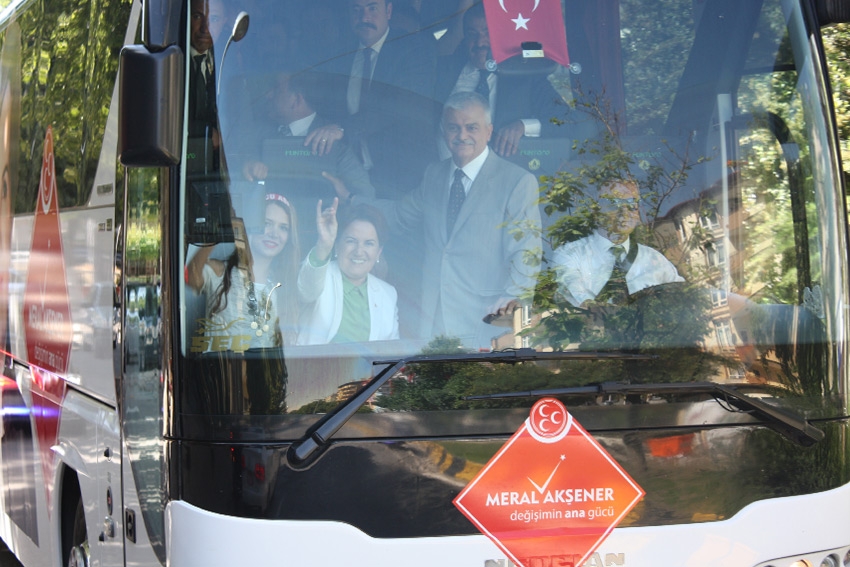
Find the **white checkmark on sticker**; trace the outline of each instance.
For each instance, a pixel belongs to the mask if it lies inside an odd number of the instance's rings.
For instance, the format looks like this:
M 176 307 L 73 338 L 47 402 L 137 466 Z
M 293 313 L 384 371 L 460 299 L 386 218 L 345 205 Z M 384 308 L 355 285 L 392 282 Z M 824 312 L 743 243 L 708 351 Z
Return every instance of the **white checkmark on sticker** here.
M 559 467 L 565 460 L 565 455 L 561 455 L 560 459 L 547 479 L 541 487 L 536 483 L 529 477 L 527 478 L 535 488 L 539 494 L 543 494 L 552 480 Z

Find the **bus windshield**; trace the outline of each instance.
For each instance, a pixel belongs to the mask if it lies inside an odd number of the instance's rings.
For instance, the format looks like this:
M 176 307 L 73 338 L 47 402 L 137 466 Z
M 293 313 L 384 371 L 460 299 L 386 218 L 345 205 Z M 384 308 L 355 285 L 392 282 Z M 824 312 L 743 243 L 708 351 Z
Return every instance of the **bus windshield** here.
M 731 426 L 766 422 L 767 417 L 718 392 L 731 392 L 810 421 L 845 415 L 838 356 L 844 347 L 841 198 L 831 161 L 833 143 L 813 34 L 799 4 L 789 1 L 688 0 L 587 2 L 453 2 L 188 0 L 186 94 L 181 193 L 180 309 L 176 406 L 183 434 L 200 438 L 293 441 L 391 365 L 403 361 L 335 435 L 337 439 L 490 435 L 508 435 L 521 424 L 539 391 L 555 391 L 591 431 L 640 427 Z M 522 363 L 480 354 L 523 352 Z M 700 388 L 664 388 L 664 384 L 697 383 Z

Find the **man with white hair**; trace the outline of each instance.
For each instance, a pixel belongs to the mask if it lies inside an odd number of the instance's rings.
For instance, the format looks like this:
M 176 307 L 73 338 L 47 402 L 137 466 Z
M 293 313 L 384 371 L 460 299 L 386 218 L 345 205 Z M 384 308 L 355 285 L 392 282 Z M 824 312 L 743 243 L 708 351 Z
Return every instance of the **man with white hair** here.
M 422 287 L 418 318 L 420 335 L 426 337 L 444 335 L 460 337 L 467 346 L 489 347 L 491 339 L 500 332 L 484 321 L 514 312 L 521 300 L 528 300 L 535 286 L 541 247 L 537 181 L 533 175 L 500 157 L 488 147 L 493 131 L 488 101 L 477 92 L 461 92 L 450 96 L 444 107 L 441 120 L 442 136 L 451 153 L 451 158 L 429 165 L 419 187 L 399 201 L 377 200 L 372 203 L 380 207 L 393 231 L 400 233 L 422 230 L 422 238 L 410 239 L 411 257 L 423 257 Z M 340 182 L 336 191 L 344 201 L 351 195 Z M 355 195 L 351 200 L 359 202 L 365 199 Z

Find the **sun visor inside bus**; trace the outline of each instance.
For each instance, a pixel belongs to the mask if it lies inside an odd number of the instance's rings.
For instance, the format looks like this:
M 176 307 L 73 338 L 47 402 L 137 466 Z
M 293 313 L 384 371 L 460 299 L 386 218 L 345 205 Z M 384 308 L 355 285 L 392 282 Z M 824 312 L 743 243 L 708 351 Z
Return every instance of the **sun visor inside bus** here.
M 161 167 L 178 164 L 181 152 L 181 142 L 184 78 L 183 80 L 184 54 L 178 47 L 172 46 L 160 52 L 149 52 L 145 46 L 132 45 L 124 47 L 121 53 L 119 85 L 119 151 L 121 164 L 128 167 Z
M 229 189 L 226 182 L 216 179 L 210 180 L 193 180 L 187 186 L 186 238 L 189 243 L 200 245 L 234 242 L 235 238 L 233 223 L 233 210 Z

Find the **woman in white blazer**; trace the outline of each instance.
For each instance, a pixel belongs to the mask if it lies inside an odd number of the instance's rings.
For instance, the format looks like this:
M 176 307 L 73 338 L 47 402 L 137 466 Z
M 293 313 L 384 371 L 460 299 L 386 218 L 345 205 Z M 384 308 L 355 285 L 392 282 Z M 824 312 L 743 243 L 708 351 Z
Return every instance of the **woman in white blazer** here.
M 317 206 L 317 224 L 319 235 L 316 245 L 302 263 L 298 277 L 298 296 L 304 304 L 297 343 L 302 345 L 399 339 L 397 293 L 394 287 L 371 273 L 376 263 L 380 261 L 382 237 L 385 233 L 383 217 L 375 208 L 360 205 L 349 210 L 338 226 L 336 215 L 338 201 L 336 198 L 331 207 L 323 210 L 321 200 Z

